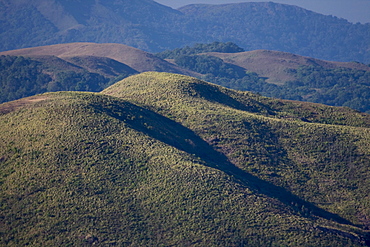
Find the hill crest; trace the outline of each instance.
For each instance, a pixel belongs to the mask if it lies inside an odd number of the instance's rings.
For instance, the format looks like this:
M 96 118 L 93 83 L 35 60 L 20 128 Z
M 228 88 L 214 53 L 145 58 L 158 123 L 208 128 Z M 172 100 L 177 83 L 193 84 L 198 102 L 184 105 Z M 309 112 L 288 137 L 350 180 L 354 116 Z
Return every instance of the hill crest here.
M 257 95 L 250 92 L 233 90 L 214 84 L 184 75 L 155 72 L 146 72 L 131 76 L 105 89 L 101 93 L 129 100 L 140 105 L 146 105 L 152 108 L 155 104 L 160 111 L 180 105 L 191 108 L 195 105 L 200 104 L 206 107 L 211 107 L 210 105 L 216 109 L 221 106 L 255 114 L 267 117 L 299 121 L 305 123 L 309 122 L 313 123 L 343 125 L 358 127 L 370 127 L 370 115 L 345 107 L 335 107 L 313 103 L 288 100 L 274 99 Z
M 149 71 L 155 71 L 177 73 L 190 75 L 194 75 L 194 73 L 178 67 L 154 56 L 149 53 L 126 45 L 109 43 L 103 44 L 83 42 L 84 43 L 74 43 L 62 44 L 29 48 L 0 52 L 0 55 L 26 56 L 45 55 L 51 55 L 63 58 L 83 56 L 88 56 L 105 57 L 110 58 L 125 64 L 140 72 Z

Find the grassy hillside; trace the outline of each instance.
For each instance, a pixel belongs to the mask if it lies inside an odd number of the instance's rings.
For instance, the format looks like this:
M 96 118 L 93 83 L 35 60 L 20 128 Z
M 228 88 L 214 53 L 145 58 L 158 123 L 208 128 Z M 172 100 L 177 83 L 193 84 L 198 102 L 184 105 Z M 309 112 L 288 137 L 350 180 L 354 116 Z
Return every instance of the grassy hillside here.
M 152 54 L 126 45 L 109 43 L 100 44 L 96 43 L 72 43 L 53 45 L 21 49 L 1 52 L 0 55 L 27 56 L 32 56 L 49 55 L 56 56 L 63 59 L 69 59 L 72 57 L 84 57 L 89 56 L 110 58 L 126 65 L 140 72 L 151 71 L 177 73 L 195 76 L 194 72 L 186 70 L 160 59 Z
M 163 73 L 144 73 L 124 80 L 110 87 L 101 94 L 93 93 L 67 92 L 49 93 L 6 103 L 0 105 L 0 189 L 2 223 L 0 230 L 2 246 L 42 245 L 46 246 L 107 245 L 130 246 L 249 246 L 366 246 L 368 221 L 369 116 L 343 108 L 338 109 L 319 105 L 275 100 L 246 93 L 229 90 L 185 76 Z
M 333 214 L 337 214 L 345 220 L 366 229 L 369 225 L 368 216 L 368 203 L 369 185 L 367 179 L 369 172 L 369 115 L 356 112 L 347 108 L 335 108 L 322 105 L 269 99 L 244 92 L 233 91 L 183 76 L 164 74 L 147 73 L 128 78 L 106 89 L 103 93 L 120 97 L 153 110 L 172 119 L 190 129 L 228 158 L 239 169 L 268 183 L 262 183 L 254 188 L 270 196 L 275 196 L 284 202 L 297 203 L 307 212 L 313 212 L 323 216 L 321 209 Z M 300 198 L 291 197 L 284 194 L 280 197 L 271 184 Z M 307 201 L 311 205 L 306 205 L 300 199 Z
M 42 245 L 47 246 L 86 246 L 93 245 L 144 246 L 172 245 L 181 246 L 238 246 L 242 245 L 263 246 L 295 246 L 299 245 L 328 246 L 363 246 L 365 242 L 362 231 L 354 226 L 344 225 L 347 221 L 336 216 L 334 220 L 325 219 L 328 213 L 321 210 L 323 217 L 313 217 L 299 207 L 289 203 L 278 196 L 269 195 L 271 189 L 288 196 L 287 201 L 296 197 L 283 189 L 237 168 L 222 153 L 191 129 L 153 111 L 120 99 L 100 94 L 71 92 L 60 92 L 40 95 L 0 105 L 1 144 L 0 159 L 1 176 L 0 183 L 1 213 L 2 221 L 0 242 L 2 246 Z

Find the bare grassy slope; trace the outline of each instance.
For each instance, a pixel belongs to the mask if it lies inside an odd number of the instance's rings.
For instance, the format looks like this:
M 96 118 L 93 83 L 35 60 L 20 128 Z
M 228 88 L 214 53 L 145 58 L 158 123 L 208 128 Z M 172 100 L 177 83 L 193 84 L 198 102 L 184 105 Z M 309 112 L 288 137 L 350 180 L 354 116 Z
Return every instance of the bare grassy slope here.
M 1 52 L 0 55 L 32 56 L 37 55 L 52 55 L 67 59 L 70 57 L 87 56 L 105 57 L 110 58 L 125 64 L 140 72 L 147 71 L 153 71 L 177 73 L 189 75 L 194 75 L 195 73 L 178 67 L 154 56 L 147 52 L 128 46 L 120 44 L 108 44 L 86 43 L 71 43 L 67 44 L 62 44 L 23 49 Z
M 301 66 L 321 66 L 328 69 L 343 68 L 347 68 L 361 70 L 370 71 L 370 67 L 360 63 L 350 62 L 337 62 L 327 61 L 306 57 L 284 52 L 264 50 L 254 50 L 256 51 L 251 51 L 229 54 L 231 53 L 218 53 L 214 52 L 205 54 L 221 58 L 226 62 L 239 66 L 253 72 L 256 72 L 259 76 L 268 78 L 267 82 L 278 84 L 282 84 L 288 81 L 291 81 L 295 79 L 293 75 L 289 73 L 289 69 L 296 69 Z

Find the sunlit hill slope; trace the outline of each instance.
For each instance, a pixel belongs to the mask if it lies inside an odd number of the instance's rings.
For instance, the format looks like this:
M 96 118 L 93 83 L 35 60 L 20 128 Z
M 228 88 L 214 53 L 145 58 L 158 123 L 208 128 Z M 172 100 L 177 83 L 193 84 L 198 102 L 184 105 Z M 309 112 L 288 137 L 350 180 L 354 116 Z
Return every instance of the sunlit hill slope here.
M 369 188 L 370 116 L 345 108 L 338 108 L 315 104 L 271 99 L 249 93 L 231 90 L 185 76 L 165 73 L 148 72 L 126 78 L 100 93 L 63 92 L 43 94 L 6 103 L 0 105 L 0 150 L 1 246 L 42 245 L 46 246 L 87 245 L 93 244 L 125 246 L 279 246 L 366 246 L 369 242 Z

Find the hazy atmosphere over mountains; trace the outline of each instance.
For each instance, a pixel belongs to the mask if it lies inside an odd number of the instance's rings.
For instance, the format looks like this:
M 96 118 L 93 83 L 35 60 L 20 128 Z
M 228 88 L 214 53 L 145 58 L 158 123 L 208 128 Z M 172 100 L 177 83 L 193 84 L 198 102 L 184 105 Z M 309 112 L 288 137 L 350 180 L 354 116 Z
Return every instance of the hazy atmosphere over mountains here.
M 323 14 L 336 16 L 340 18 L 344 18 L 354 23 L 358 22 L 365 23 L 370 23 L 370 0 L 350 0 L 352 1 L 344 0 L 309 0 L 311 1 L 303 0 L 276 0 L 272 2 L 294 5 L 317 12 Z M 244 2 L 267 2 L 263 0 L 257 0 L 249 1 L 243 0 L 206 0 L 157 0 L 157 2 L 174 8 L 178 8 L 190 4 L 197 4 L 201 3 L 212 4 L 224 4 Z
M 345 247 L 370 246 L 370 113 L 370 23 L 353 23 L 339 17 L 325 15 L 297 6 L 271 2 L 248 2 L 218 5 L 202 4 L 185 5 L 187 1 L 173 1 L 173 8 L 151 0 L 0 0 L 0 246 L 246 246 L 257 247 L 284 246 Z M 362 0 L 365 7 L 368 0 Z
M 0 50 L 5 50 L 50 44 L 75 42 L 121 43 L 152 52 L 162 51 L 196 43 L 218 41 L 235 43 L 247 50 L 262 49 L 279 50 L 317 58 L 335 61 L 356 61 L 370 63 L 369 49 L 370 45 L 370 24 L 352 24 L 343 19 L 323 15 L 294 6 L 272 3 L 243 3 L 227 5 L 192 5 L 175 10 L 150 0 L 120 1 L 89 1 L 35 0 L 30 2 L 21 0 L 0 0 L 1 45 Z

